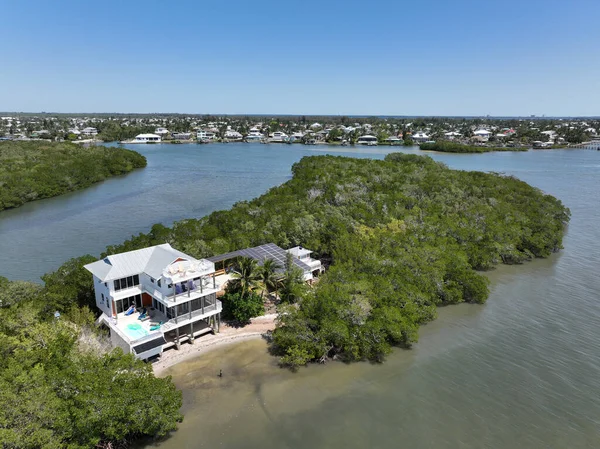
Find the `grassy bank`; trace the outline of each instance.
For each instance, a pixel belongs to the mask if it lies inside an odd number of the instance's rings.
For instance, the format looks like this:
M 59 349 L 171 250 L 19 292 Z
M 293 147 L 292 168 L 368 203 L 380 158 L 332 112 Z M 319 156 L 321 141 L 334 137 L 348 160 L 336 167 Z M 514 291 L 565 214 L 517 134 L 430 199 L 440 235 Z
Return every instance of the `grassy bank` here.
M 426 151 L 433 151 L 455 153 L 483 153 L 497 151 L 527 151 L 527 148 L 519 147 L 500 147 L 482 146 L 468 145 L 447 141 L 440 141 L 432 143 L 424 143 L 420 144 L 420 149 Z
M 69 142 L 55 143 L 40 141 L 0 141 L 0 210 L 17 207 L 27 202 L 55 196 L 82 189 L 113 176 L 121 175 L 146 166 L 146 158 L 136 152 L 127 149 L 99 146 L 83 147 Z

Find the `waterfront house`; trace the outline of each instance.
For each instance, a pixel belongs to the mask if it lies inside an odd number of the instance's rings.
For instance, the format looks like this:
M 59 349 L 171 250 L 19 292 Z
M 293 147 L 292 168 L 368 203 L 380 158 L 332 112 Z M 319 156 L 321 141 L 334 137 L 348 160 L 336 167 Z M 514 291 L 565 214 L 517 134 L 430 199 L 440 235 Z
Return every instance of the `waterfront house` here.
M 157 127 L 154 132 L 154 134 L 158 135 L 162 137 L 163 137 L 169 133 L 168 129 L 163 127 Z
M 149 133 L 147 134 L 140 134 L 135 137 L 132 143 L 154 143 L 161 142 L 161 136 L 155 134 L 151 134 Z
M 175 140 L 190 140 L 191 138 L 191 133 L 187 132 L 173 132 L 171 135 L 171 137 Z
M 420 143 L 422 142 L 426 142 L 430 140 L 430 136 L 424 132 L 419 131 L 412 135 L 411 138 L 414 142 Z
M 211 141 L 216 139 L 216 135 L 215 132 L 206 130 L 198 130 L 197 133 L 197 140 L 200 141 Z
M 243 137 L 242 134 L 237 131 L 233 130 L 227 130 L 225 133 L 225 138 L 229 140 L 237 141 L 242 140 Z
M 265 138 L 264 134 L 262 134 L 259 130 L 255 128 L 251 128 L 246 138 L 246 140 L 251 141 L 259 141 Z
M 479 138 L 477 139 L 482 142 L 487 142 L 492 134 L 493 133 L 485 129 L 479 129 L 473 132 L 475 138 Z
M 291 141 L 293 142 L 300 141 L 304 138 L 304 134 L 301 132 L 294 132 L 290 138 Z
M 456 138 L 462 137 L 461 136 L 461 134 L 455 131 L 452 131 L 444 133 L 445 138 L 449 140 L 453 140 Z
M 360 136 L 357 140 L 357 144 L 368 145 L 376 145 L 377 143 L 377 137 L 372 135 L 367 134 L 367 135 Z
M 204 333 L 218 331 L 222 306 L 215 294 L 222 288 L 216 279 L 214 262 L 204 259 L 198 260 L 173 248 L 168 243 L 113 255 L 84 266 L 92 273 L 96 299 L 96 305 L 102 313 L 98 321 L 109 327 L 112 344 L 141 359 L 147 359 L 161 354 L 164 349 L 170 348 Z
M 288 135 L 283 132 L 279 132 L 278 131 L 271 133 L 269 136 L 269 141 L 272 142 L 276 143 L 281 142 L 287 142 L 289 139 Z
M 97 129 L 93 127 L 85 127 L 81 132 L 81 134 L 88 136 L 96 136 L 98 133 Z

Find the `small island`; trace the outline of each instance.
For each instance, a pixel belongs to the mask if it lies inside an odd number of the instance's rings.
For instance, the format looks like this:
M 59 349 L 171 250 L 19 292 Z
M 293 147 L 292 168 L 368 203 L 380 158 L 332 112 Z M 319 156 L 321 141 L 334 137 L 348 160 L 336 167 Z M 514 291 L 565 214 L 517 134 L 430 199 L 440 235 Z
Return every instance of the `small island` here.
M 111 177 L 128 173 L 135 169 L 146 167 L 146 158 L 137 152 L 121 148 L 113 148 L 102 146 L 94 146 L 86 147 L 68 142 L 26 141 L 1 141 L 0 146 L 0 210 L 18 207 L 30 201 L 47 198 L 82 189 Z
M 509 175 L 452 170 L 428 157 L 393 153 L 380 160 L 327 156 L 306 157 L 292 167 L 293 179 L 253 200 L 237 202 L 230 210 L 215 212 L 204 218 L 179 221 L 170 228 L 156 223 L 148 233 L 136 235 L 122 244 L 108 247 L 100 262 L 90 255 L 75 258 L 43 277 L 44 285 L 0 278 L 0 387 L 0 413 L 6 441 L 27 446 L 117 447 L 142 437 L 164 436 L 177 427 L 183 398 L 169 377 L 157 379 L 150 365 L 116 347 L 96 325 L 98 301 L 94 289 L 104 283 L 95 281 L 83 265 L 109 261 L 110 255 L 161 245 L 163 251 L 181 251 L 199 260 L 223 253 L 232 258 L 239 249 L 270 243 L 299 251 L 306 245 L 327 269 L 309 286 L 286 259 L 280 283 L 267 274 L 266 259 L 261 260 L 263 268 L 257 278 L 257 264 L 248 258 L 237 259 L 233 279 L 222 298 L 224 311 L 240 322 L 264 312 L 263 294 L 275 291 L 278 325 L 270 337 L 270 349 L 282 365 L 295 369 L 310 362 L 332 360 L 382 362 L 394 347 L 408 348 L 417 341 L 419 326 L 436 319 L 437 307 L 464 302 L 483 303 L 489 295 L 488 281 L 482 272 L 502 263 L 515 265 L 559 251 L 570 212 L 559 200 Z M 127 279 L 119 279 L 119 289 L 137 284 Z M 27 426 L 22 425 L 22 416 L 28 416 Z
M 503 146 L 499 147 L 478 145 L 469 145 L 456 142 L 440 140 L 442 141 L 420 143 L 420 149 L 424 151 L 432 151 L 452 153 L 483 153 L 499 151 L 504 152 L 511 151 L 509 152 L 528 151 L 528 148 L 520 146 Z

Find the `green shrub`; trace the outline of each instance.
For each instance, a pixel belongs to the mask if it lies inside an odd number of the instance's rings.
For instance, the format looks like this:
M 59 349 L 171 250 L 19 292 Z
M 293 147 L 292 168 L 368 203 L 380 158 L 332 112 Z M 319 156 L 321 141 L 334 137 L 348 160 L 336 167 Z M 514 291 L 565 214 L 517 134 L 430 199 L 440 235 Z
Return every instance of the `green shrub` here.
M 247 324 L 250 320 L 250 319 L 264 314 L 264 309 L 263 300 L 260 295 L 250 292 L 244 298 L 241 293 L 237 292 L 238 293 L 227 293 L 222 297 L 223 309 L 223 314 L 225 319 L 232 319 L 242 324 Z

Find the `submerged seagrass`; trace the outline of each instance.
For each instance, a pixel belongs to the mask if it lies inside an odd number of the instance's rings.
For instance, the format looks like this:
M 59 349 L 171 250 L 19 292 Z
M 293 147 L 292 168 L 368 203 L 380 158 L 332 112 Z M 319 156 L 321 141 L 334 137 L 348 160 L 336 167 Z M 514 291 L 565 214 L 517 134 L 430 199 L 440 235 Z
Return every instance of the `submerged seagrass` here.
M 42 141 L 0 141 L 0 210 L 17 207 L 27 202 L 59 195 L 88 187 L 109 177 L 127 173 L 137 168 L 146 167 L 146 158 L 135 151 L 120 148 L 110 148 L 102 146 L 83 147 L 69 142 L 58 143 Z

